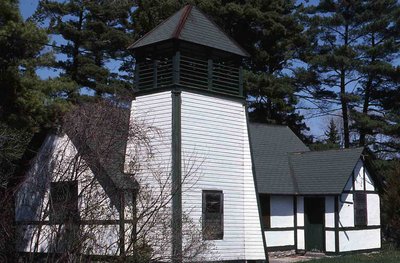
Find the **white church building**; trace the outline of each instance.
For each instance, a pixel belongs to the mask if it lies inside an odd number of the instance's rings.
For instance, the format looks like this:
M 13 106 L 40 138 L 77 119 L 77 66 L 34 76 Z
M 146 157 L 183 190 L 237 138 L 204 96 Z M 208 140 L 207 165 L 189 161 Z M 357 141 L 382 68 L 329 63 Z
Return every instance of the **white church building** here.
M 135 216 L 143 211 L 145 201 L 157 207 L 157 198 L 139 199 L 135 193 L 146 188 L 158 198 L 166 193 L 168 201 L 157 218 L 164 216 L 169 222 L 154 223 L 153 228 L 143 238 L 160 251 L 151 255 L 172 262 L 189 261 L 184 254 L 190 241 L 186 233 L 199 230 L 200 239 L 197 243 L 210 244 L 207 249 L 191 256 L 190 261 L 268 262 L 268 251 L 276 250 L 315 251 L 334 253 L 375 250 L 381 248 L 380 202 L 375 181 L 366 164 L 364 150 L 360 148 L 317 152 L 310 151 L 288 127 L 249 123 L 243 85 L 242 61 L 250 55 L 196 7 L 187 5 L 129 47 L 136 58 L 136 90 L 135 97 L 124 117 L 128 128 L 139 122 L 155 128 L 160 136 L 154 135 L 148 144 L 156 150 L 146 155 L 135 140 L 129 140 L 123 131 L 112 131 L 113 126 L 107 127 L 108 131 L 119 138 L 114 147 L 104 153 L 118 158 L 87 157 L 105 145 L 79 141 L 67 130 L 48 135 L 36 157 L 31 160 L 31 166 L 16 197 L 16 221 L 20 238 L 17 248 L 24 256 L 62 254 L 72 236 L 63 239 L 63 243 L 52 241 L 67 233 L 89 229 L 93 236 L 79 246 L 83 254 L 101 257 L 128 256 L 137 248 L 129 245 L 152 215 L 137 220 Z M 65 173 L 43 173 L 41 162 L 50 161 L 52 171 L 82 150 L 86 152 L 81 155 L 88 168 L 77 177 L 72 176 L 78 169 L 67 168 Z M 82 212 L 91 208 L 93 198 L 97 199 L 93 218 Z M 60 210 L 56 205 L 68 202 L 68 209 Z M 140 169 L 129 171 L 131 164 L 140 164 Z M 184 228 L 188 221 L 191 225 L 190 230 Z M 55 229 L 59 230 L 56 235 L 51 233 Z

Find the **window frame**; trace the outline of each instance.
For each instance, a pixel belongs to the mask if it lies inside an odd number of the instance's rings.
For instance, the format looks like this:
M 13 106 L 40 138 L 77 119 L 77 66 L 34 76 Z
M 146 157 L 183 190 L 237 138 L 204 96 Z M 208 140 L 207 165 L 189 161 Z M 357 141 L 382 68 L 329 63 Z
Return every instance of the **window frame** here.
M 202 235 L 204 240 L 223 240 L 224 234 L 224 195 L 222 190 L 203 190 L 202 193 Z M 220 200 L 220 207 L 219 211 L 220 219 L 219 231 L 215 233 L 214 231 L 212 232 L 206 232 L 208 231 L 207 227 L 207 213 L 206 209 L 207 195 L 210 194 L 216 194 L 219 196 Z
M 49 221 L 53 224 L 63 224 L 69 222 L 77 222 L 79 219 L 78 196 L 78 183 L 77 179 L 72 181 L 65 181 L 51 182 L 50 185 L 49 203 L 50 201 Z M 64 202 L 59 200 L 55 200 L 58 193 L 64 186 L 68 191 L 68 198 Z
M 353 193 L 354 213 L 354 226 L 357 227 L 364 227 L 368 226 L 368 209 L 367 194 L 362 191 L 358 191 L 360 192 L 355 192 Z

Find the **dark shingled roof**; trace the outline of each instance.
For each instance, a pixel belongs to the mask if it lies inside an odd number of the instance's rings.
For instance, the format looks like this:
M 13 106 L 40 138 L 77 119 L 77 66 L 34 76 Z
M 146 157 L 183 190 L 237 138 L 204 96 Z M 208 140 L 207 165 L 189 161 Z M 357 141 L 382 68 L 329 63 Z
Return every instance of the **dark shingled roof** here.
M 287 155 L 290 152 L 307 151 L 309 150 L 293 132 L 286 126 L 273 125 L 254 123 L 250 123 L 249 126 L 252 154 L 259 192 L 261 193 L 282 194 L 291 194 L 295 192 L 295 183 L 290 173 L 289 165 Z
M 247 52 L 242 48 L 206 15 L 196 7 L 189 5 L 187 5 L 156 27 L 133 44 L 129 48 L 134 49 L 172 39 L 177 39 L 201 45 L 210 47 L 232 53 L 245 57 L 249 56 Z
M 298 193 L 305 194 L 340 194 L 343 190 L 357 163 L 360 157 L 363 152 L 364 148 L 354 148 L 350 149 L 345 149 L 296 153 L 292 153 L 289 155 L 289 159 L 294 177 L 297 179 Z
M 310 151 L 302 141 L 286 126 L 271 125 L 267 124 L 249 123 L 249 130 L 252 155 L 259 193 L 274 194 L 340 194 L 343 190 L 347 181 L 351 175 L 359 158 L 363 152 L 363 148 L 346 149 L 322 151 Z

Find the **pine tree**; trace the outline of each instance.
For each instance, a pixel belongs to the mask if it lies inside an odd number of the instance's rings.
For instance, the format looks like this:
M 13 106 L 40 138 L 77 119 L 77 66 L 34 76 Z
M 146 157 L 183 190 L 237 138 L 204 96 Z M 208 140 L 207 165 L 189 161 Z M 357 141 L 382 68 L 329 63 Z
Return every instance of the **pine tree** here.
M 339 146 L 340 141 L 340 137 L 335 123 L 333 119 L 331 119 L 327 128 L 327 129 L 324 134 L 327 137 L 325 141 L 328 144 L 335 145 Z
M 359 132 L 359 145 L 362 146 L 377 143 L 377 135 L 382 126 L 385 126 L 386 121 L 382 118 L 383 106 L 380 102 L 385 95 L 384 93 L 397 90 L 398 81 L 395 76 L 399 75 L 399 70 L 394 66 L 396 59 L 400 57 L 399 43 L 400 39 L 400 23 L 397 21 L 400 14 L 400 4 L 394 0 L 383 0 L 379 1 L 367 1 L 365 10 L 362 14 L 365 22 L 360 26 L 360 31 L 363 35 L 363 42 L 359 47 L 361 55 L 360 66 L 358 70 L 361 78 L 360 85 L 356 92 L 361 97 L 360 110 L 354 110 L 352 113 L 354 121 L 354 126 Z
M 51 54 L 41 52 L 48 41 L 46 32 L 36 26 L 33 22 L 27 21 L 23 21 L 19 13 L 18 5 L 18 1 L 14 0 L 0 1 L 0 83 L 1 87 L 0 106 L 0 120 L 15 128 L 26 129 L 32 132 L 39 130 L 40 128 L 51 124 L 56 116 L 63 108 L 63 104 L 56 98 L 59 91 L 60 83 L 46 81 L 39 78 L 36 73 L 37 68 L 51 64 L 52 60 Z
M 113 72 L 107 67 L 107 63 L 113 62 L 116 68 L 121 68 L 121 63 L 130 56 L 126 48 L 132 40 L 129 22 L 132 10 L 135 5 L 133 0 L 129 1 L 77 0 L 70 0 L 62 2 L 41 0 L 34 17 L 36 21 L 48 26 L 49 33 L 63 39 L 55 44 L 61 47 L 55 49 L 56 54 L 65 57 L 58 60 L 57 66 L 62 72 L 61 76 L 72 80 L 75 84 L 75 88 L 64 91 L 67 98 L 75 102 L 85 93 L 93 93 L 98 97 L 112 96 L 129 97 L 132 86 L 124 76 L 129 73 L 123 71 Z
M 392 161 L 390 170 L 386 172 L 385 184 L 384 189 L 384 193 L 382 197 L 382 201 L 383 207 L 382 206 L 383 218 L 384 223 L 386 226 L 385 233 L 388 239 L 392 242 L 398 247 L 400 247 L 400 194 L 399 196 L 400 188 L 400 165 L 399 161 Z
M 301 56 L 308 65 L 307 70 L 301 70 L 297 71 L 299 79 L 297 83 L 304 86 L 303 92 L 308 93 L 310 99 L 322 106 L 329 106 L 331 112 L 340 109 L 343 120 L 344 140 L 344 145 L 347 149 L 351 145 L 350 134 L 352 128 L 359 132 L 359 145 L 365 145 L 366 135 L 375 135 L 379 127 L 378 114 L 371 114 L 380 110 L 378 92 L 393 85 L 390 78 L 394 73 L 393 61 L 398 54 L 398 39 L 399 35 L 398 24 L 399 4 L 395 1 L 390 0 L 372 1 L 346 1 L 324 0 L 317 5 L 305 8 L 304 22 L 307 28 L 307 36 L 312 44 Z

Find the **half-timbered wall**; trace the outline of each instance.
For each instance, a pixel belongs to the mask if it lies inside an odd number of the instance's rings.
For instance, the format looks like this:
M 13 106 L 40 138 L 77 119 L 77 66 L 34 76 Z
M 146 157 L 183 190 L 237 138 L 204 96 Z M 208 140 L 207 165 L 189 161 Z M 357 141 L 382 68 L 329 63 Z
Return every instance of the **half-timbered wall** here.
M 339 198 L 339 227 L 339 252 L 344 252 L 348 251 L 376 249 L 381 247 L 380 207 L 380 200 L 379 195 L 374 186 L 371 177 L 363 164 L 362 160 L 360 160 L 355 167 L 354 174 L 347 183 L 344 191 Z M 367 197 L 367 226 L 355 226 L 354 197 L 355 192 L 365 193 Z
M 270 195 L 270 223 L 271 227 L 265 230 L 267 245 L 270 250 L 289 249 L 294 249 L 295 241 L 294 230 L 295 232 L 294 221 L 294 203 L 293 196 L 286 196 Z
M 84 160 L 80 158 L 76 159 L 76 149 L 67 135 L 49 135 L 34 160 L 25 180 L 18 191 L 16 199 L 16 220 L 18 236 L 17 251 L 22 252 L 36 252 L 40 253 L 55 252 L 64 252 L 62 243 L 64 232 L 71 232 L 72 228 L 67 230 L 65 225 L 52 222 L 49 217 L 50 207 L 49 195 L 51 182 L 67 181 L 76 180 L 78 184 L 78 204 L 80 233 L 86 233 L 79 236 L 83 253 L 98 255 L 119 255 L 119 233 L 120 229 L 119 214 L 119 201 L 115 193 L 106 192 L 101 184 L 96 180 L 94 175 Z
M 354 175 L 350 177 L 343 192 L 340 196 L 325 196 L 325 214 L 324 219 L 325 237 L 324 246 L 326 252 L 335 253 L 360 250 L 366 250 L 377 249 L 381 247 L 380 206 L 380 199 L 371 177 L 363 164 L 362 160 L 359 160 L 354 170 Z M 267 245 L 270 250 L 284 250 L 291 249 L 294 245 L 300 251 L 305 249 L 304 212 L 304 196 L 296 196 L 296 207 L 293 206 L 293 196 L 284 196 L 272 195 L 270 198 L 271 228 L 265 230 L 267 241 Z M 353 196 L 355 192 L 365 192 L 367 203 L 367 226 L 355 226 L 355 213 Z M 296 220 L 293 220 L 293 211 L 296 211 Z

